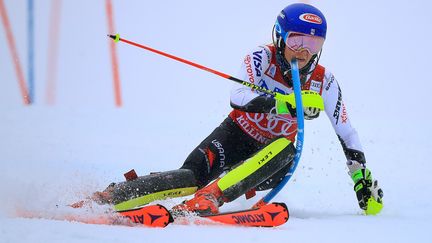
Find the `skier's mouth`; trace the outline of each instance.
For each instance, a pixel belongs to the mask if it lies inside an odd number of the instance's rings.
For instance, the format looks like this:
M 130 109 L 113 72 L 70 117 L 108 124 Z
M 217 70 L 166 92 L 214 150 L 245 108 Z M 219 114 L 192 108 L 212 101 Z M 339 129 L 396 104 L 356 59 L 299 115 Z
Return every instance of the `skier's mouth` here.
M 301 58 L 297 58 L 298 64 L 299 62 L 299 66 L 301 69 L 304 65 L 305 67 L 306 61 L 306 59 Z

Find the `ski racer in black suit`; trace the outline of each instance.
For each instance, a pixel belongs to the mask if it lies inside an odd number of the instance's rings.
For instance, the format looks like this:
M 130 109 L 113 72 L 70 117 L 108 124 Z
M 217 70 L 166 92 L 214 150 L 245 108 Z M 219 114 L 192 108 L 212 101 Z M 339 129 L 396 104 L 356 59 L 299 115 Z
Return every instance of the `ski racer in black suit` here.
M 223 203 L 232 201 L 244 194 L 250 195 L 255 190 L 267 190 L 275 187 L 284 177 L 292 165 L 295 149 L 294 144 L 297 126 L 295 110 L 286 103 L 282 104 L 275 102 L 275 99 L 253 89 L 237 84 L 231 91 L 231 106 L 233 110 L 221 124 L 191 152 L 180 169 L 152 174 L 109 186 L 104 192 L 97 192 L 94 196 L 97 201 L 114 204 L 117 209 L 125 209 L 142 205 L 157 199 L 195 194 L 193 198 L 174 208 L 192 211 L 203 214 L 217 213 Z M 382 191 L 366 166 L 366 159 L 356 130 L 352 127 L 347 110 L 342 98 L 342 91 L 334 76 L 329 70 L 318 64 L 326 35 L 327 25 L 324 15 L 313 6 L 301 3 L 288 5 L 279 15 L 273 30 L 273 43 L 255 48 L 244 59 L 239 78 L 273 91 L 284 94 L 291 94 L 293 89 L 289 59 L 296 58 L 300 69 L 302 90 L 310 90 L 320 94 L 324 102 L 324 110 L 341 142 L 347 161 L 347 167 L 355 185 L 354 189 L 361 209 L 367 210 L 371 200 L 382 206 Z M 304 107 L 304 113 L 306 120 L 313 120 L 321 114 L 318 108 Z M 290 112 L 283 115 L 277 112 L 280 105 L 285 106 Z

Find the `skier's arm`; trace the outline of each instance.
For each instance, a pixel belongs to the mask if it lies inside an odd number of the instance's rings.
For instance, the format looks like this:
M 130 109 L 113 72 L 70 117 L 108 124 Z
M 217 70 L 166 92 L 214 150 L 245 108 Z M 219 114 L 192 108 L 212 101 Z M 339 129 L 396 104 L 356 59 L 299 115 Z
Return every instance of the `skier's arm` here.
M 350 120 L 348 116 L 347 111 L 342 98 L 342 92 L 339 85 L 337 81 L 331 73 L 327 72 L 326 73 L 324 85 L 322 96 L 324 101 L 325 111 L 330 120 L 333 127 L 341 143 L 343 150 L 348 161 L 354 162 L 361 167 L 365 167 L 366 160 L 363 151 L 357 132 L 352 126 Z M 352 168 L 355 170 L 356 168 Z
M 271 97 L 265 95 L 261 95 L 257 92 L 246 86 L 238 84 L 234 84 L 231 93 L 230 99 L 230 103 L 232 108 L 247 112 L 258 113 L 268 113 L 275 105 L 275 100 Z M 258 84 L 261 79 L 264 72 L 268 67 L 269 63 L 268 57 L 265 53 L 269 51 L 265 47 L 261 46 L 256 50 L 249 53 L 245 58 L 240 69 L 238 77 L 241 79 L 251 83 Z M 259 54 L 260 60 L 257 59 L 257 54 Z
M 349 173 L 355 184 L 354 187 L 360 208 L 365 210 L 366 214 L 376 214 L 380 212 L 383 206 L 382 202 L 383 192 L 379 186 L 377 180 L 373 180 L 370 170 L 366 166 L 366 161 L 357 132 L 352 126 L 348 117 L 347 110 L 343 102 L 341 89 L 334 76 L 330 73 L 326 73 L 323 94 L 325 110 L 341 143 L 344 152 L 347 159 L 347 164 L 349 171 Z
M 245 103 L 241 102 L 234 102 L 232 97 L 230 103 L 232 108 L 247 112 L 256 113 L 269 113 L 271 109 L 275 106 L 275 102 L 274 98 L 265 96 L 255 96 L 257 97 L 251 99 L 250 101 Z M 245 96 L 248 94 L 236 94 L 235 93 L 234 98 L 235 100 L 235 96 Z M 252 91 L 245 91 L 245 93 L 250 92 Z

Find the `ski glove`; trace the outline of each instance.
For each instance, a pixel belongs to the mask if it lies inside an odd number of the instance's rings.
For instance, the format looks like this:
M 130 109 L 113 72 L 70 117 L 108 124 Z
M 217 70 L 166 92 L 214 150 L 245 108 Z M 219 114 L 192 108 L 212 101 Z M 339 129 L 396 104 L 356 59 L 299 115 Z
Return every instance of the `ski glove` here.
M 359 169 L 353 172 L 351 176 L 355 184 L 354 187 L 358 201 L 359 207 L 364 210 L 367 215 L 375 215 L 379 213 L 383 207 L 383 200 L 382 202 L 383 194 L 383 190 L 379 186 L 377 180 L 373 180 L 370 171 L 366 168 L 362 168 L 364 169 Z
M 276 100 L 275 106 L 276 114 L 282 115 L 286 114 L 290 114 L 291 116 L 295 118 L 296 116 L 296 109 L 292 107 L 292 106 L 290 103 L 282 101 Z
M 293 117 L 295 118 L 297 116 L 296 113 L 296 109 L 292 107 L 293 106 L 289 103 L 277 100 L 276 103 L 276 110 L 277 114 L 288 114 L 288 113 Z M 309 107 L 304 107 L 304 118 L 307 120 L 311 120 L 316 118 L 319 117 L 320 110 L 319 108 Z

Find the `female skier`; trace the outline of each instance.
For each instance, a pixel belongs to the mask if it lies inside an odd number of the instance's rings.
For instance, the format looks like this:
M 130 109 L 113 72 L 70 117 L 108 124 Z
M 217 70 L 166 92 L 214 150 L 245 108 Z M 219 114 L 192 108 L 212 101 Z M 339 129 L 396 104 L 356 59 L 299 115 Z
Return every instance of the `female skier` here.
M 244 194 L 250 195 L 256 190 L 267 190 L 276 186 L 284 177 L 292 165 L 295 150 L 294 144 L 297 126 L 295 110 L 287 103 L 276 102 L 274 98 L 242 85 L 238 84 L 231 90 L 231 102 L 232 112 L 219 126 L 193 150 L 179 169 L 133 178 L 125 182 L 110 185 L 105 191 L 95 193 L 93 197 L 97 202 L 114 204 L 116 209 L 122 210 L 146 204 L 157 199 L 195 194 L 193 198 L 185 201 L 173 209 L 193 211 L 202 214 L 217 213 L 222 203 L 232 201 Z M 347 160 L 347 166 L 355 185 L 354 187 L 360 208 L 366 211 L 371 200 L 382 205 L 383 192 L 379 187 L 377 181 L 372 179 L 357 132 L 351 125 L 342 97 L 341 88 L 331 72 L 319 64 L 321 52 L 326 36 L 327 25 L 324 15 L 315 7 L 301 3 L 295 3 L 284 8 L 277 17 L 273 30 L 273 43 L 258 47 L 245 56 L 241 70 L 240 79 L 279 93 L 288 94 L 293 92 L 290 61 L 294 58 L 298 60 L 302 90 L 310 90 L 320 94 L 324 102 L 324 110 L 338 136 Z M 317 118 L 321 112 L 318 108 L 304 107 L 304 116 L 308 121 Z M 290 112 L 285 114 L 279 112 L 283 107 Z

